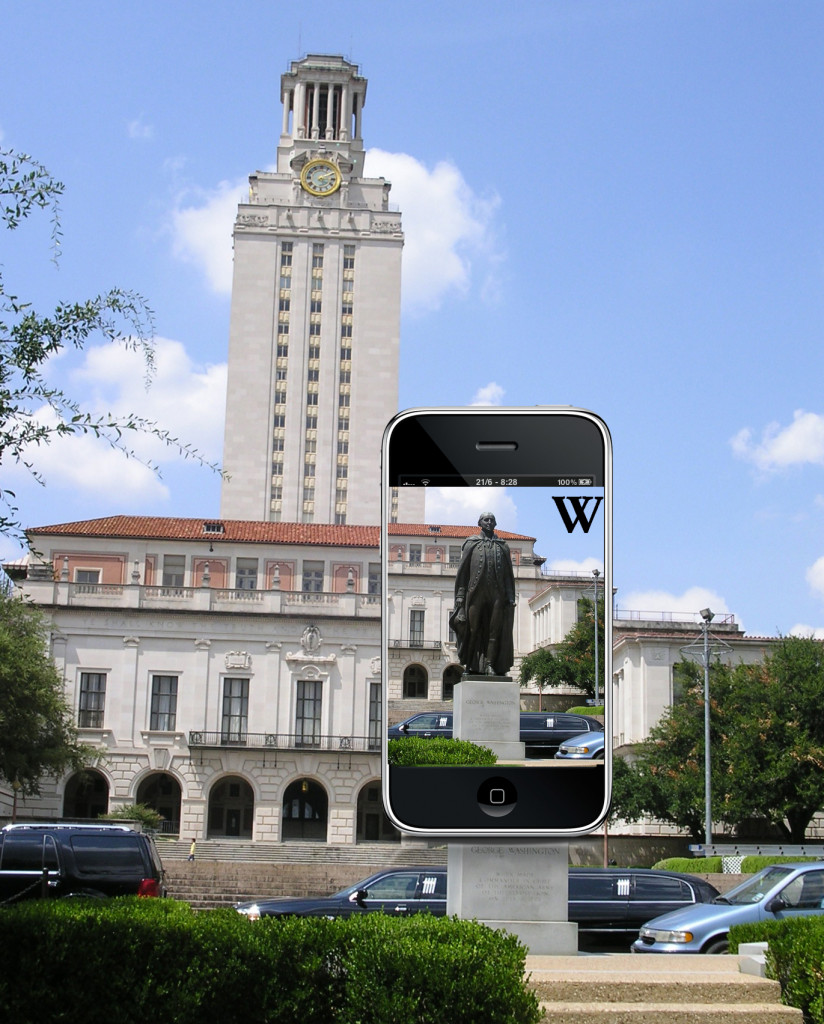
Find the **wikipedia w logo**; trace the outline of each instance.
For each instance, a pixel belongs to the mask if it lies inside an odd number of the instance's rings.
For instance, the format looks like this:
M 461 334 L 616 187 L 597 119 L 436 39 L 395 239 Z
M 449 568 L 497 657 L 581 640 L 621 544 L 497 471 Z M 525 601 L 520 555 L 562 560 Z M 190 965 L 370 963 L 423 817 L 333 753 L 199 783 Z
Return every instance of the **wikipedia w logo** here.
M 591 527 L 603 497 L 582 496 L 564 497 L 552 496 L 554 500 L 568 533 L 572 533 L 577 525 L 581 525 L 583 532 L 588 533 Z M 596 502 L 588 519 L 586 514 L 588 504 L 592 501 Z M 574 515 L 574 519 L 570 514 L 565 503 L 569 503 Z

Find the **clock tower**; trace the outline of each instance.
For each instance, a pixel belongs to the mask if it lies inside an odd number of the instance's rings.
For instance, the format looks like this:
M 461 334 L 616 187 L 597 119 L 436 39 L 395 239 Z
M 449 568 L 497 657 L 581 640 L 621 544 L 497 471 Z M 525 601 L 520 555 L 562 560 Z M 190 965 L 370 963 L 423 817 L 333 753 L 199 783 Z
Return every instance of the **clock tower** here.
M 384 427 L 397 410 L 402 234 L 401 213 L 389 205 L 389 182 L 365 177 L 361 128 L 367 85 L 357 66 L 339 56 L 311 55 L 293 63 L 281 79 L 282 125 L 276 169 L 251 175 L 248 201 L 240 204 L 234 230 L 234 264 L 228 364 L 228 382 L 221 515 L 230 519 L 325 523 L 378 524 L 380 509 L 380 443 Z

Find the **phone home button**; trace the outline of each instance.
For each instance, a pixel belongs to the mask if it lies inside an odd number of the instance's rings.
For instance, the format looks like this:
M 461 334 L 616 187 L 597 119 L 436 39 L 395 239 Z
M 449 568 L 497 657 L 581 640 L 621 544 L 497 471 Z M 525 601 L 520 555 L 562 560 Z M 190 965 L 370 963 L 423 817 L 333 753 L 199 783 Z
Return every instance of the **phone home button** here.
M 478 789 L 477 797 L 479 805 L 482 811 L 491 816 L 500 817 L 509 814 L 514 808 L 517 802 L 517 791 L 515 787 L 508 779 L 501 777 L 493 777 L 484 781 Z

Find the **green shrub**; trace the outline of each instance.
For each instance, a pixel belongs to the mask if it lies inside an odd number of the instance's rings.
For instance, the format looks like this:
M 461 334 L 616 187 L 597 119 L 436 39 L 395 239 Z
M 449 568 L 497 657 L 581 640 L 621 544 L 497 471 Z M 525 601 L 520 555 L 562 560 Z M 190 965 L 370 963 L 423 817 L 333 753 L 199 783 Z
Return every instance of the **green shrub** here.
M 756 873 L 766 867 L 774 864 L 787 863 L 795 863 L 805 861 L 815 861 L 821 859 L 816 857 L 805 857 L 754 855 L 750 855 L 743 858 L 741 869 L 742 873 Z
M 407 737 L 390 740 L 388 744 L 388 764 L 405 767 L 416 766 L 440 766 L 444 765 L 489 766 L 497 763 L 497 757 L 490 749 L 467 741 L 442 737 L 424 738 L 420 737 Z
M 5 1019 L 20 1024 L 77 1020 L 97 1024 L 199 1024 L 211 1020 L 226 1024 L 396 1024 L 439 1024 L 446 1016 L 452 1024 L 535 1024 L 540 1015 L 537 998 L 524 982 L 525 949 L 516 938 L 475 923 L 422 915 L 404 919 L 375 914 L 346 920 L 266 918 L 252 922 L 230 909 L 195 914 L 188 905 L 169 900 L 34 901 L 5 908 L 0 916 L 0 1002 Z
M 685 873 L 691 873 L 702 874 L 722 872 L 722 858 L 717 856 L 703 858 L 675 857 L 664 859 L 654 864 L 652 868 Z
M 577 706 L 569 708 L 566 713 L 582 714 L 591 716 L 604 715 L 605 713 L 605 709 L 604 705 L 599 705 L 589 706 L 586 705 L 582 706 Z
M 767 975 L 780 981 L 783 1003 L 802 1009 L 806 1024 L 824 1024 L 824 917 L 803 917 L 748 925 L 733 926 L 730 930 L 730 952 L 736 952 L 742 942 L 766 941 L 768 945 L 767 960 Z

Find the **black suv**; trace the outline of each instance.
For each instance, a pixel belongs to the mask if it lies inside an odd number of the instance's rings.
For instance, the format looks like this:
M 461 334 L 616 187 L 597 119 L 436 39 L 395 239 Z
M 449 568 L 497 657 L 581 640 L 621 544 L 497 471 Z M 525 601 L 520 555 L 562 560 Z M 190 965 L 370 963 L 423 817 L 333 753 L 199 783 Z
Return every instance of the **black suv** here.
M 152 836 L 119 825 L 33 824 L 14 824 L 0 829 L 0 904 L 28 898 L 78 896 L 101 897 L 127 895 L 150 896 L 166 896 L 165 873 Z

